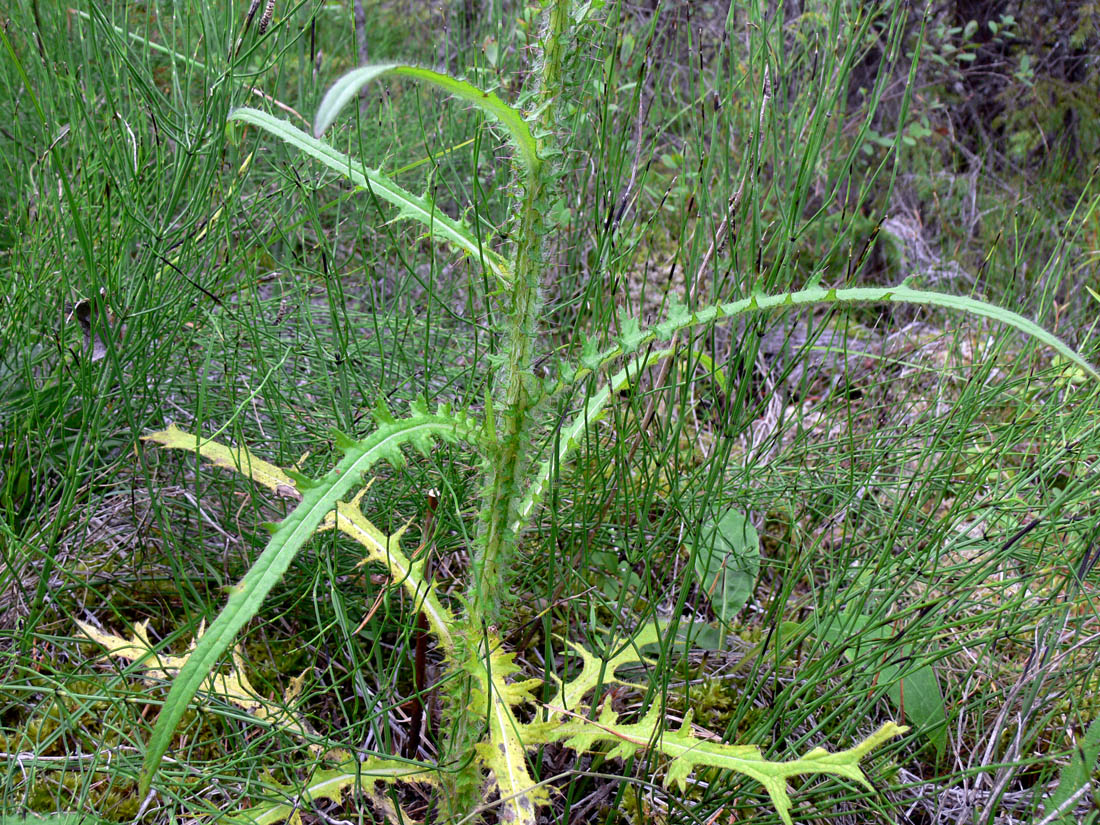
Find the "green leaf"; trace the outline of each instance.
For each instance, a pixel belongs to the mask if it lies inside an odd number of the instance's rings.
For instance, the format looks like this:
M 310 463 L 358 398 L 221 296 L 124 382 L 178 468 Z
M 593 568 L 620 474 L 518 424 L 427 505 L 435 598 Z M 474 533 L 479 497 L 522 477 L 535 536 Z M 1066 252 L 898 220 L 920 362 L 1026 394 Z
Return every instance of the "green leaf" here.
M 1010 310 L 967 297 L 914 289 L 904 284 L 893 287 L 863 287 L 840 289 L 811 288 L 799 291 L 769 295 L 759 294 L 740 300 L 708 307 L 691 313 L 680 311 L 677 315 L 644 331 L 634 345 L 643 346 L 651 341 L 667 339 L 677 331 L 755 312 L 809 305 L 832 305 L 843 306 L 867 303 L 899 303 L 936 306 L 990 319 L 1016 329 L 1054 350 L 1080 367 L 1092 378 L 1100 383 L 1100 373 L 1083 357 L 1041 326 Z M 605 365 L 624 354 L 616 345 L 603 353 L 601 365 Z
M 924 664 L 903 674 L 900 667 L 885 664 L 880 672 L 880 681 L 888 684 L 887 695 L 903 717 L 920 731 L 935 749 L 937 759 L 941 761 L 947 751 L 947 725 L 945 701 L 935 668 L 929 664 Z M 907 645 L 901 648 L 900 655 L 907 656 L 912 655 L 912 648 Z
M 325 517 L 360 479 L 361 475 L 381 460 L 395 460 L 403 444 L 429 434 L 450 440 L 461 437 L 473 440 L 465 421 L 454 416 L 434 414 L 416 416 L 381 427 L 346 453 L 338 465 L 311 488 L 302 492 L 301 502 L 280 524 L 260 556 L 238 584 L 232 588 L 227 604 L 199 641 L 174 681 L 150 739 L 142 769 L 139 786 L 142 799 L 147 795 L 156 771 L 189 704 L 242 627 L 257 613 L 267 594 L 282 578 L 297 552 L 309 539 Z
M 703 525 L 699 531 L 693 553 L 694 569 L 703 590 L 720 620 L 728 624 L 750 597 L 759 571 L 760 558 L 758 534 L 746 515 L 735 509 L 729 509 L 718 519 Z
M 355 97 L 364 85 L 387 74 L 411 77 L 431 84 L 454 96 L 473 104 L 505 127 L 529 173 L 533 175 L 541 165 L 537 153 L 537 145 L 528 125 L 519 112 L 504 102 L 494 93 L 481 90 L 469 83 L 426 68 L 404 64 L 379 64 L 356 69 L 342 76 L 327 92 L 318 109 L 314 126 L 314 135 L 319 137 L 334 121 L 340 109 Z
M 797 775 L 827 774 L 846 778 L 873 789 L 858 763 L 867 753 L 909 730 L 890 721 L 852 748 L 832 754 L 818 746 L 799 758 L 784 762 L 767 760 L 756 745 L 733 745 L 701 739 L 693 733 L 689 711 L 678 731 L 665 729 L 663 709 L 654 704 L 641 721 L 631 724 L 620 723 L 610 702 L 603 703 L 595 720 L 587 718 L 590 710 L 583 698 L 597 685 L 629 684 L 615 675 L 620 668 L 638 664 L 654 664 L 642 651 L 666 639 L 667 628 L 651 622 L 638 630 L 632 639 L 624 640 L 616 651 L 599 659 L 582 646 L 566 641 L 579 661 L 579 672 L 568 684 L 551 677 L 559 688 L 554 698 L 546 704 L 547 720 L 522 726 L 522 738 L 528 748 L 555 741 L 582 752 L 601 744 L 611 746 L 607 758 L 626 758 L 645 751 L 659 752 L 670 760 L 664 784 L 686 788 L 688 776 L 694 769 L 706 766 L 733 771 L 749 777 L 763 785 L 783 822 L 792 825 L 786 780 Z M 797 625 L 789 626 L 793 636 L 800 632 Z
M 518 508 L 516 517 L 511 524 L 511 529 L 518 533 L 527 525 L 529 519 L 548 486 L 555 467 L 560 467 L 583 440 L 584 433 L 602 419 L 606 412 L 605 407 L 613 395 L 637 380 L 642 371 L 672 354 L 672 349 L 646 353 L 635 358 L 628 366 L 612 376 L 606 384 L 588 398 L 585 406 L 577 416 L 560 430 L 555 456 L 540 463 L 532 476 L 527 493 Z
M 916 661 L 918 666 L 904 668 L 886 661 L 874 667 L 873 675 L 876 684 L 886 687 L 886 694 L 894 705 L 934 747 L 939 759 L 945 754 L 947 742 L 947 726 L 945 702 L 934 668 L 924 660 L 915 656 L 911 646 L 903 645 L 890 651 L 889 658 Z M 877 622 L 870 616 L 840 611 L 825 619 L 814 631 L 819 637 L 833 644 L 847 644 L 842 653 L 850 661 L 854 661 L 859 654 L 858 648 L 850 643 L 856 638 L 859 645 L 867 644 L 872 649 L 890 638 L 893 631 L 886 625 Z
M 637 351 L 643 336 L 638 319 L 625 310 L 621 310 L 619 316 L 621 333 L 618 337 L 619 348 L 626 354 L 632 354 Z
M 1087 788 L 1091 780 L 1091 775 L 1100 757 L 1100 719 L 1093 719 L 1082 740 L 1078 742 L 1072 759 L 1060 772 L 1058 784 L 1054 792 L 1046 801 L 1043 822 L 1049 821 L 1055 825 L 1069 825 L 1077 821 L 1072 813 L 1077 804 L 1069 801 L 1083 788 Z
M 452 219 L 436 207 L 430 198 L 417 196 L 404 189 L 379 170 L 371 170 L 351 157 L 316 139 L 285 121 L 259 110 L 248 108 L 240 108 L 232 111 L 228 118 L 252 124 L 267 131 L 351 180 L 355 184 L 368 189 L 379 198 L 398 207 L 400 217 L 415 221 L 426 227 L 432 237 L 455 246 L 479 261 L 504 284 L 510 284 L 512 279 L 510 268 L 503 257 L 479 242 L 475 232 L 463 222 Z
M 725 648 L 725 642 L 726 634 L 725 629 L 718 626 L 714 623 L 707 623 L 701 620 L 693 621 L 682 620 L 678 625 L 674 640 L 669 644 L 669 649 L 685 656 L 693 649 L 716 651 Z
M 305 474 L 291 468 L 287 468 L 284 472 L 292 479 L 299 490 L 306 490 L 317 485 L 316 481 Z
M 699 351 L 690 353 L 691 357 L 695 359 L 700 367 L 708 373 L 715 383 L 720 393 L 726 396 L 730 395 L 730 387 L 724 370 L 716 365 L 712 357 L 706 353 Z

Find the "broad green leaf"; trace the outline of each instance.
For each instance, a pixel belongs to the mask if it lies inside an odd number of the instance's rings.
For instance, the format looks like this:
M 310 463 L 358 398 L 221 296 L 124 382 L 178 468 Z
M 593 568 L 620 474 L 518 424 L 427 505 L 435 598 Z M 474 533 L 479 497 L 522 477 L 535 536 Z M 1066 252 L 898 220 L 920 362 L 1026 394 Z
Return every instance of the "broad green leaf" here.
M 903 675 L 900 667 L 886 664 L 880 671 L 880 681 L 888 684 L 887 695 L 906 721 L 910 722 L 925 736 L 935 749 L 937 759 L 941 760 L 945 756 L 948 738 L 945 701 L 935 668 L 928 663 L 909 670 Z M 905 645 L 899 651 L 902 656 L 912 656 L 912 646 Z
M 1082 788 L 1088 788 L 1100 754 L 1100 719 L 1094 719 L 1081 740 L 1077 744 L 1070 762 L 1064 766 L 1059 775 L 1059 781 L 1054 793 L 1046 799 L 1043 822 L 1050 822 L 1054 825 L 1069 825 L 1078 821 L 1074 816 L 1075 803 L 1071 801 Z
M 229 120 L 237 120 L 260 127 L 348 178 L 357 185 L 368 189 L 379 198 L 398 207 L 400 217 L 416 221 L 428 229 L 431 235 L 468 253 L 474 260 L 481 261 L 504 284 L 510 284 L 512 279 L 510 268 L 502 256 L 480 243 L 472 229 L 462 222 L 452 219 L 437 208 L 428 196 L 416 196 L 404 189 L 379 170 L 371 170 L 351 157 L 318 140 L 287 122 L 259 110 L 248 108 L 237 108 L 230 113 Z
M 404 64 L 379 64 L 353 70 L 339 78 L 322 100 L 315 118 L 314 135 L 319 138 L 335 119 L 340 110 L 355 97 L 364 85 L 386 74 L 411 77 L 434 85 L 449 94 L 473 104 L 505 127 L 529 173 L 534 175 L 539 165 L 536 142 L 527 123 L 519 112 L 504 102 L 494 93 L 481 90 L 469 83 L 426 68 Z
M 226 605 L 201 639 L 174 681 L 150 739 L 138 785 L 142 799 L 148 793 L 153 777 L 190 702 L 242 627 L 256 614 L 267 594 L 282 578 L 299 549 L 306 543 L 325 517 L 370 468 L 382 459 L 397 464 L 403 461 L 401 446 L 410 443 L 424 450 L 433 438 L 454 439 L 460 437 L 477 440 L 468 421 L 442 410 L 434 415 L 414 406 L 414 413 L 410 418 L 381 425 L 374 433 L 347 450 L 340 463 L 313 487 L 302 492 L 301 502 L 278 526 L 261 555 L 237 585 L 233 587 Z
M 938 759 L 946 752 L 947 737 L 945 700 L 934 669 L 929 663 L 903 669 L 889 662 L 883 662 L 874 668 L 873 674 L 876 684 L 886 687 L 886 694 L 894 705 L 936 749 Z M 841 611 L 821 621 L 814 629 L 815 635 L 833 644 L 844 644 L 843 656 L 853 662 L 859 653 L 852 641 L 856 640 L 859 647 L 865 645 L 873 650 L 876 645 L 888 640 L 892 632 L 889 627 L 880 624 L 875 625 L 869 616 Z M 912 647 L 907 644 L 890 651 L 890 658 L 914 659 L 919 662 L 920 658 L 914 656 Z
M 692 621 L 683 618 L 678 626 L 676 636 L 669 648 L 681 655 L 686 655 L 693 649 L 712 651 L 725 650 L 726 629 L 720 627 L 715 623 L 707 623 L 702 620 Z
M 728 624 L 750 597 L 759 571 L 759 536 L 746 515 L 735 509 L 729 509 L 718 519 L 700 527 L 693 553 L 694 569 L 702 588 L 720 621 Z

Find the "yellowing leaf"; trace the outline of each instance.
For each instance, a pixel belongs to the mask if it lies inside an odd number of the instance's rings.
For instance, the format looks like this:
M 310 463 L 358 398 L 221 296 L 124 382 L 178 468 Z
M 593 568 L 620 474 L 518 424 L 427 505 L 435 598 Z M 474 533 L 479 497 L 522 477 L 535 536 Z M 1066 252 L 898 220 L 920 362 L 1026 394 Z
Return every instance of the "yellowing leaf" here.
M 243 474 L 284 498 L 301 499 L 301 494 L 290 476 L 279 467 L 256 457 L 246 447 L 232 448 L 211 440 L 201 440 L 171 424 L 168 428 L 142 437 L 142 441 L 152 441 L 170 449 L 182 449 L 198 453 L 212 463 L 225 469 Z
M 368 790 L 378 783 L 418 783 L 432 785 L 438 784 L 435 772 L 401 761 L 371 757 L 361 762 L 347 761 L 331 770 L 317 772 L 303 785 L 275 787 L 287 801 L 281 802 L 263 801 L 244 811 L 221 818 L 220 822 L 232 825 L 271 825 L 296 816 L 303 803 L 326 800 L 339 805 L 345 790 L 367 789 L 374 802 L 385 811 L 387 803 Z M 392 821 L 410 825 L 415 822 L 406 813 L 387 810 Z
M 211 676 L 204 691 L 208 695 L 238 706 L 256 718 L 301 738 L 309 738 L 310 732 L 283 707 L 264 699 L 250 683 L 244 669 L 243 659 L 238 648 L 233 651 L 233 668 L 228 674 L 215 674 Z M 148 682 L 153 683 L 170 681 L 187 660 L 188 656 L 157 655 L 148 639 L 148 621 L 135 625 L 134 634 L 129 640 L 101 631 L 89 624 L 77 620 L 76 625 L 88 638 L 102 646 L 112 658 L 121 658 L 142 663 Z M 300 691 L 302 677 L 292 681 L 288 698 Z M 311 745 L 311 750 L 320 750 L 316 745 Z
M 872 788 L 857 763 L 870 750 L 909 730 L 890 721 L 853 748 L 833 753 L 817 747 L 798 759 L 782 762 L 766 760 L 756 745 L 732 745 L 699 737 L 693 732 L 689 714 L 678 731 L 665 729 L 663 709 L 654 705 L 640 722 L 629 724 L 620 723 L 616 712 L 605 702 L 597 719 L 589 719 L 584 696 L 599 684 L 629 684 L 614 675 L 619 668 L 647 661 L 641 649 L 659 642 L 664 631 L 658 624 L 649 624 L 644 627 L 615 654 L 604 660 L 573 644 L 574 651 L 581 659 L 580 674 L 560 688 L 557 705 L 548 705 L 549 720 L 523 726 L 521 736 L 528 747 L 558 741 L 579 752 L 590 751 L 598 745 L 609 746 L 608 757 L 625 759 L 637 753 L 649 750 L 657 751 L 670 759 L 665 782 L 685 788 L 690 774 L 696 767 L 705 766 L 735 771 L 751 778 L 763 785 L 784 822 L 791 825 L 790 802 L 786 788 L 787 779 L 795 775 L 829 774 L 843 777 Z
M 451 629 L 455 623 L 453 615 L 440 601 L 435 591 L 427 581 L 424 559 L 410 561 L 400 548 L 400 539 L 408 525 L 387 537 L 362 514 L 359 504 L 366 489 L 359 492 L 350 503 L 338 502 L 335 511 L 330 511 L 321 522 L 318 532 L 335 528 L 359 542 L 367 551 L 367 557 L 359 565 L 375 562 L 386 567 L 394 581 L 400 583 L 412 598 L 415 605 L 427 618 L 431 632 L 446 652 L 453 652 L 454 642 Z
M 491 772 L 499 791 L 502 807 L 499 821 L 524 825 L 537 825 L 537 808 L 550 802 L 546 789 L 534 782 L 527 769 L 525 744 L 519 736 L 522 729 L 511 710 L 510 701 L 529 698 L 531 689 L 538 680 L 529 680 L 518 685 L 506 683 L 506 677 L 517 670 L 511 654 L 496 652 L 489 655 L 488 673 L 483 672 L 474 676 L 481 683 L 473 698 L 474 712 L 482 713 L 488 704 L 489 740 L 475 746 L 484 766 Z M 488 649 L 499 651 L 500 639 L 491 636 L 487 639 Z
M 752 778 L 766 789 L 776 810 L 787 825 L 793 825 L 789 812 L 791 805 L 786 789 L 787 779 L 795 775 L 828 774 L 846 778 L 873 789 L 857 763 L 872 749 L 909 730 L 890 721 L 853 748 L 833 753 L 816 747 L 800 758 L 785 762 L 767 761 L 755 745 L 731 745 L 699 738 L 691 731 L 688 722 L 678 731 L 664 730 L 660 712 L 652 711 L 637 724 L 616 724 L 606 712 L 597 723 L 574 715 L 571 721 L 558 727 L 556 737 L 571 747 L 589 749 L 598 741 L 614 746 L 609 755 L 624 759 L 636 752 L 653 749 L 671 759 L 665 781 L 666 785 L 674 784 L 685 790 L 689 774 L 697 767 L 704 766 L 733 771 Z

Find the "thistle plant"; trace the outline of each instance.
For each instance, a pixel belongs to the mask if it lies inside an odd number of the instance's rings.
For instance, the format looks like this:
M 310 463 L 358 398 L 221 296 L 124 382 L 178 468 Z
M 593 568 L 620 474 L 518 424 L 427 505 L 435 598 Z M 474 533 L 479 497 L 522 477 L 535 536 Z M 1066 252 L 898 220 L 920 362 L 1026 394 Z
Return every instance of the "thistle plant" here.
M 534 525 L 547 490 L 590 430 L 606 416 L 611 399 L 650 367 L 677 357 L 677 348 L 661 346 L 678 334 L 744 316 L 813 305 L 840 307 L 871 303 L 931 305 L 991 319 L 1026 333 L 1073 362 L 1094 379 L 1100 376 L 1082 357 L 1050 333 L 1016 313 L 975 300 L 910 287 L 814 288 L 776 294 L 754 294 L 696 309 L 674 300 L 663 321 L 645 329 L 637 319 L 623 316 L 618 336 L 606 341 L 586 340 L 577 363 L 562 360 L 543 378 L 533 370 L 549 241 L 555 232 L 550 206 L 560 186 L 555 140 L 574 15 L 569 0 L 555 0 L 547 5 L 537 66 L 538 86 L 519 108 L 465 81 L 415 65 L 387 64 L 359 68 L 338 80 L 318 108 L 312 136 L 265 112 L 244 108 L 231 112 L 230 121 L 257 126 L 396 207 L 400 218 L 420 223 L 431 239 L 469 256 L 487 273 L 501 320 L 501 358 L 482 414 L 418 401 L 400 416 L 381 404 L 374 412 L 375 430 L 362 440 L 335 434 L 343 458 L 321 479 L 271 465 L 244 448 L 233 448 L 174 427 L 144 437 L 166 448 L 188 450 L 298 503 L 274 529 L 266 548 L 232 591 L 223 610 L 186 657 L 162 658 L 140 634 L 129 640 L 102 634 L 95 637 L 115 656 L 139 660 L 174 680 L 148 746 L 141 781 L 142 796 L 152 788 L 175 731 L 195 695 L 219 693 L 301 736 L 301 725 L 268 712 L 236 666 L 234 678 L 210 676 L 301 549 L 317 532 L 339 530 L 363 546 L 366 563 L 380 567 L 409 594 L 450 674 L 448 699 L 454 723 L 440 749 L 447 764 L 423 765 L 381 756 L 359 759 L 341 751 L 324 754 L 331 766 L 288 795 L 300 801 L 334 798 L 363 783 L 420 783 L 437 789 L 442 821 L 459 821 L 495 804 L 502 822 L 535 823 L 550 794 L 528 769 L 530 751 L 557 742 L 580 753 L 602 746 L 608 756 L 626 758 L 649 751 L 666 758 L 664 782 L 684 786 L 696 766 L 736 771 L 762 784 L 783 821 L 792 822 L 786 780 L 795 775 L 829 774 L 871 787 L 859 763 L 865 754 L 908 730 L 890 721 L 862 741 L 832 753 L 817 747 L 790 761 L 767 761 L 757 747 L 704 740 L 693 731 L 690 714 L 674 729 L 665 725 L 665 708 L 657 701 L 639 718 L 621 719 L 610 703 L 593 699 L 599 685 L 611 683 L 638 688 L 615 674 L 625 666 L 655 663 L 645 652 L 667 632 L 659 623 L 649 622 L 604 659 L 567 639 L 560 642 L 581 662 L 578 673 L 550 685 L 552 701 L 537 701 L 544 681 L 523 673 L 501 639 L 516 625 L 515 606 L 504 599 L 523 535 Z M 469 224 L 441 213 L 429 196 L 407 192 L 381 170 L 368 167 L 320 139 L 342 109 L 367 84 L 396 76 L 432 86 L 477 108 L 506 132 L 512 148 L 515 223 L 511 248 L 501 252 L 486 245 Z M 408 451 L 426 454 L 440 441 L 464 444 L 480 463 L 481 499 L 465 594 L 448 600 L 428 574 L 424 560 L 402 548 L 402 530 L 386 535 L 360 510 L 367 477 L 382 461 L 401 466 Z M 550 403 L 576 399 L 594 377 L 599 387 L 571 406 L 580 410 L 564 423 L 553 455 L 536 464 L 530 456 Z M 292 806 L 272 802 L 229 820 L 272 823 L 292 814 Z

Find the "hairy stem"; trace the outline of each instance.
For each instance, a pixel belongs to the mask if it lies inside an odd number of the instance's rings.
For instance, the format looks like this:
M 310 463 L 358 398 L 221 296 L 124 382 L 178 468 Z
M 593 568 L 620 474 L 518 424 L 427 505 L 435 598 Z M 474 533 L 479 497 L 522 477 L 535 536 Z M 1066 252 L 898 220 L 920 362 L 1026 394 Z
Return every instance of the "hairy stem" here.
M 563 42 L 570 19 L 570 0 L 559 0 L 550 9 L 544 32 L 540 90 L 535 102 L 539 150 L 521 178 L 523 190 L 513 268 L 514 273 L 506 309 L 506 359 L 494 394 L 497 407 L 496 442 L 488 446 L 487 479 L 481 502 L 482 527 L 473 553 L 471 575 L 466 597 L 465 654 L 468 672 L 489 674 L 489 639 L 495 637 L 494 626 L 509 626 L 502 618 L 502 597 L 515 553 L 517 538 L 515 522 L 523 496 L 532 417 L 541 393 L 531 364 L 541 305 L 540 286 L 545 267 L 543 250 L 548 196 L 556 178 L 546 152 L 553 121 L 555 104 L 561 97 Z M 444 784 L 449 810 L 459 815 L 471 809 L 480 773 L 473 752 L 495 697 L 486 695 L 490 707 L 464 708 L 467 699 L 455 695 L 456 721 L 450 735 L 449 752 L 463 766 Z M 491 680 L 485 677 L 486 694 L 492 694 Z
M 482 501 L 483 532 L 473 562 L 473 573 L 468 593 L 469 627 L 475 634 L 500 621 L 504 577 L 514 554 L 517 536 L 513 526 L 524 493 L 523 482 L 532 413 L 539 399 L 538 384 L 532 371 L 532 356 L 541 302 L 539 289 L 544 269 L 543 239 L 547 231 L 545 219 L 549 190 L 556 177 L 545 157 L 545 143 L 552 130 L 555 102 L 561 98 L 563 42 L 569 24 L 570 0 L 559 0 L 550 9 L 544 34 L 540 91 L 537 98 L 540 156 L 526 177 L 514 265 L 514 280 L 507 307 L 507 359 L 499 386 L 503 387 L 497 431 L 498 439 Z

